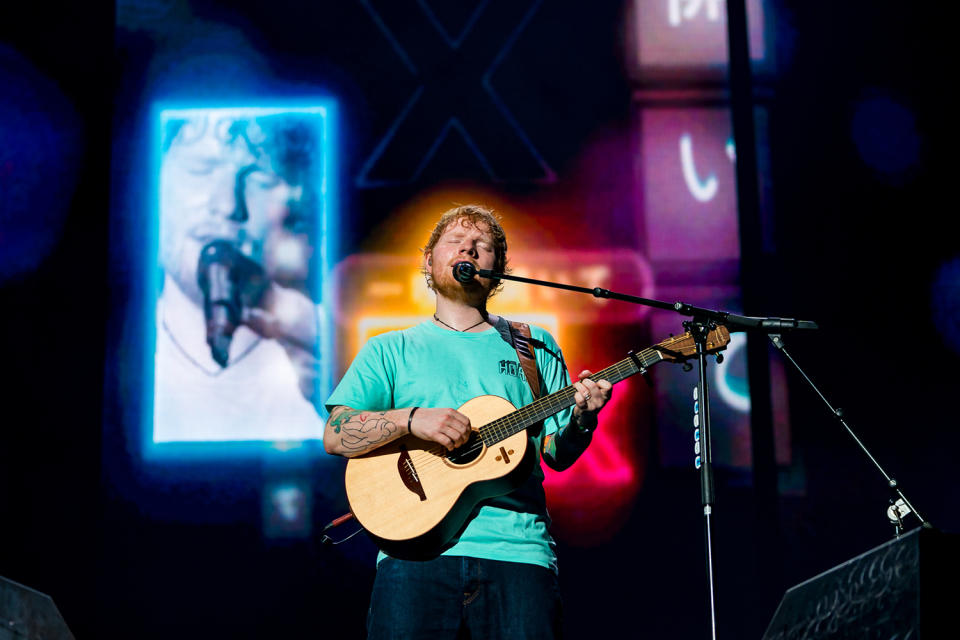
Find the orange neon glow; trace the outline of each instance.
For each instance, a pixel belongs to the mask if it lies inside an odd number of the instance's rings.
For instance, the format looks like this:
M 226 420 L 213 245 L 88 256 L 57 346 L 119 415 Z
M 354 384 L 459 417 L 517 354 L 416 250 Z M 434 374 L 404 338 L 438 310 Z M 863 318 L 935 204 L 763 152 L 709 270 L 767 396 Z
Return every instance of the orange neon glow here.
M 645 256 L 628 248 L 600 248 L 581 242 L 582 229 L 576 224 L 565 230 L 539 223 L 536 215 L 525 215 L 532 206 L 508 201 L 503 195 L 479 189 L 443 188 L 423 194 L 395 212 L 369 234 L 363 253 L 350 255 L 334 269 L 340 298 L 336 307 L 338 370 L 341 375 L 365 341 L 378 333 L 413 326 L 434 312 L 434 294 L 426 287 L 421 272 L 421 249 L 440 214 L 456 204 L 480 203 L 500 212 L 509 241 L 509 264 L 515 275 L 628 292 L 647 297 L 653 294 L 653 277 Z M 644 476 L 648 427 L 636 428 L 637 417 L 649 413 L 640 409 L 648 401 L 645 386 L 628 380 L 618 385 L 590 448 L 572 468 L 560 474 L 547 469 L 545 487 L 557 534 L 581 540 L 599 540 L 614 534 L 626 517 Z M 622 344 L 609 336 L 636 333 L 645 322 L 645 308 L 510 281 L 488 304 L 492 313 L 540 325 L 552 333 L 562 347 L 573 378 L 585 367 L 595 371 L 625 357 L 627 349 L 643 349 L 647 344 Z M 547 249 L 544 234 L 551 236 Z

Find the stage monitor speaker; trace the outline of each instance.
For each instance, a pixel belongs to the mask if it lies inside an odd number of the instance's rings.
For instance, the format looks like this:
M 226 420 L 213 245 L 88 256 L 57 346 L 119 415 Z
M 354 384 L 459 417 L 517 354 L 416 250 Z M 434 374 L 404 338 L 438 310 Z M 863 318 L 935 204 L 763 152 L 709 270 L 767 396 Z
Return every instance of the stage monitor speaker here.
M 74 640 L 74 636 L 70 632 L 52 599 L 47 595 L 0 576 L 0 640 Z
M 869 640 L 930 640 L 938 638 L 959 637 L 954 615 L 948 616 L 948 606 L 956 609 L 957 579 L 960 566 L 960 536 L 929 530 L 917 529 L 890 541 L 787 590 L 761 640 L 833 640 L 846 639 Z

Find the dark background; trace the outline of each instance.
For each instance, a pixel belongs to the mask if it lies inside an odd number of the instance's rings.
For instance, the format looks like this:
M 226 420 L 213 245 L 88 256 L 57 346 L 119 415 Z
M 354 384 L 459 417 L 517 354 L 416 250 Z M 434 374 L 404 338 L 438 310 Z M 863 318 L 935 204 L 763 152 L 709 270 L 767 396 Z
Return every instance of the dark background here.
M 112 246 L 117 224 L 109 215 L 131 195 L 117 189 L 117 167 L 133 161 L 132 133 L 163 47 L 185 47 L 190 33 L 167 33 L 162 46 L 143 29 L 114 27 L 128 9 L 65 3 L 0 9 L 0 41 L 58 87 L 77 116 L 68 122 L 77 155 L 46 179 L 77 181 L 61 218 L 47 221 L 47 210 L 5 209 L 20 175 L 15 153 L 0 163 L 0 248 L 50 237 L 47 257 L 0 280 L 0 355 L 5 369 L 0 440 L 0 574 L 52 595 L 79 638 L 242 637 L 360 637 L 373 568 L 362 559 L 373 549 L 362 537 L 331 550 L 313 540 L 265 542 L 259 529 L 259 487 L 271 472 L 269 462 L 234 461 L 208 469 L 143 470 L 123 426 L 123 394 L 137 385 L 118 363 L 118 332 L 130 331 L 116 311 L 119 302 L 139 293 Z M 957 390 L 956 277 L 938 277 L 943 264 L 960 257 L 952 227 L 954 179 L 947 132 L 955 129 L 944 94 L 949 83 L 945 27 L 928 5 L 887 2 L 771 4 L 776 71 L 766 84 L 771 89 L 769 134 L 776 249 L 755 292 L 776 315 L 816 319 L 822 331 L 790 339 L 789 347 L 929 521 L 944 531 L 960 530 L 959 497 L 951 482 L 958 442 L 953 401 Z M 745 488 L 718 470 L 715 550 L 720 637 L 760 637 L 785 589 L 890 538 L 885 483 L 809 389 L 790 373 L 792 446 L 805 474 L 804 491 L 767 500 L 770 486 Z M 293 92 L 306 76 L 341 98 L 346 171 L 341 205 L 355 223 L 344 227 L 343 255 L 356 248 L 381 215 L 425 186 L 452 179 L 490 180 L 462 143 L 450 138 L 424 173 L 407 184 L 365 190 L 353 186 L 370 149 L 413 89 L 396 56 L 359 3 L 191 3 L 194 19 L 227 23 L 269 53 L 277 89 Z M 582 637 L 603 627 L 635 637 L 696 637 L 707 628 L 698 478 L 689 471 L 661 468 L 654 459 L 629 521 L 609 544 L 591 549 L 562 544 L 559 551 L 569 637 Z M 498 89 L 510 105 L 551 167 L 563 178 L 583 143 L 599 129 L 623 126 L 630 118 L 631 85 L 625 73 L 622 2 L 555 2 L 542 5 L 512 55 L 529 62 L 498 75 Z M 875 95 L 891 96 L 913 115 L 914 138 L 901 139 L 903 120 L 870 119 L 866 143 L 856 132 L 858 105 Z M 324 482 L 338 471 L 306 469 L 319 475 L 317 520 L 320 525 L 346 507 Z M 42 98 L 24 98 L 26 81 L 3 88 L 6 104 L 44 104 Z M 885 170 L 863 159 L 872 141 L 890 159 Z M 539 168 L 522 157 L 509 170 L 534 179 Z M 607 224 L 592 242 L 601 247 L 617 233 Z M 899 165 L 904 149 L 918 139 L 915 161 Z M 517 194 L 533 188 L 523 183 L 501 187 Z M 171 3 L 144 4 L 162 14 Z

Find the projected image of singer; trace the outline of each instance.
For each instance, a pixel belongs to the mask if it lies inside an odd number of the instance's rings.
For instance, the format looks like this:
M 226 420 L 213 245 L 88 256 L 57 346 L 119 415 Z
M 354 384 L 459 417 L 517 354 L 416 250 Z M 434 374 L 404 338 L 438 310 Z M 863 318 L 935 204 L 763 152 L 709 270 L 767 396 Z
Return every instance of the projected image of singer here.
M 321 139 L 316 114 L 268 114 L 221 109 L 162 112 L 163 136 L 159 188 L 159 260 L 163 275 L 158 303 L 154 409 L 154 442 L 182 441 L 295 440 L 321 437 L 323 422 L 315 408 L 320 381 L 319 337 L 322 318 L 311 260 L 317 241 Z

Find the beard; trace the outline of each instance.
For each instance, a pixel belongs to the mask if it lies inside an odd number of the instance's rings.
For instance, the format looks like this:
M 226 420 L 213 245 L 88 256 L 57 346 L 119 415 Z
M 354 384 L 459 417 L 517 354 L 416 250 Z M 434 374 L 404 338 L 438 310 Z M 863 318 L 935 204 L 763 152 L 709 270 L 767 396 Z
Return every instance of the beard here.
M 435 292 L 443 297 L 453 301 L 475 307 L 484 306 L 490 294 L 492 284 L 490 280 L 477 277 L 463 284 L 452 276 L 452 267 L 438 267 L 434 264 L 431 268 L 431 278 Z

